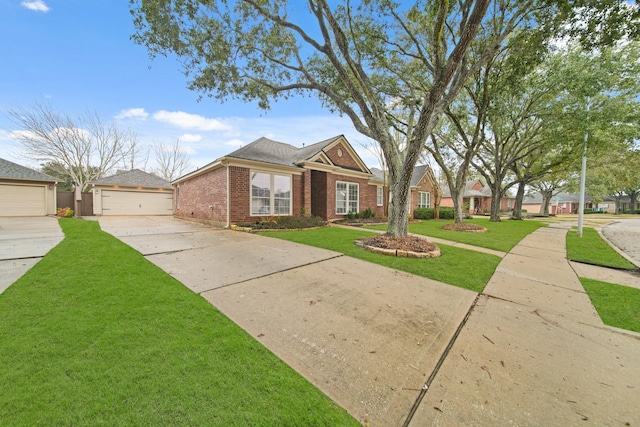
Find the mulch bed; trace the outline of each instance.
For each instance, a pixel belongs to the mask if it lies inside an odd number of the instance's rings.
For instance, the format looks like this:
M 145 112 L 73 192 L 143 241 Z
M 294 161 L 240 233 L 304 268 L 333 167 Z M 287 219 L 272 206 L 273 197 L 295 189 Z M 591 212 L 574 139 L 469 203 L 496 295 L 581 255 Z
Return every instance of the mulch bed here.
M 486 228 L 480 226 L 475 224 L 459 223 L 461 224 L 452 223 L 454 224 L 447 224 L 442 227 L 445 230 L 457 231 L 470 232 L 487 232 Z
M 360 239 L 359 242 L 364 246 L 371 246 L 386 249 L 390 249 L 423 253 L 431 253 L 440 249 L 433 243 L 424 238 L 413 236 L 400 237 L 383 234 Z

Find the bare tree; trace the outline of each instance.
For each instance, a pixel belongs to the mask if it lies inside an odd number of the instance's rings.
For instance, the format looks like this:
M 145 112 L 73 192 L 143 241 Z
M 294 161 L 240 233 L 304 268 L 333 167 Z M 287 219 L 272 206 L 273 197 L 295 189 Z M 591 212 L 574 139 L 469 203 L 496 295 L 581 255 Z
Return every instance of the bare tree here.
M 14 132 L 14 137 L 19 141 L 23 157 L 41 163 L 51 163 L 56 164 L 71 177 L 76 186 L 84 190 L 89 182 L 100 178 L 110 172 L 129 155 L 137 135 L 129 130 L 119 129 L 115 123 L 104 123 L 95 112 L 74 118 L 68 115 L 56 112 L 47 104 L 35 104 L 29 107 L 20 107 L 9 110 L 9 114 L 21 130 Z
M 157 175 L 170 182 L 181 176 L 191 168 L 191 163 L 186 150 L 180 147 L 179 139 L 177 139 L 174 145 L 165 145 L 165 143 L 161 141 L 157 143 L 153 146 L 153 150 L 156 156 L 157 167 L 152 171 Z

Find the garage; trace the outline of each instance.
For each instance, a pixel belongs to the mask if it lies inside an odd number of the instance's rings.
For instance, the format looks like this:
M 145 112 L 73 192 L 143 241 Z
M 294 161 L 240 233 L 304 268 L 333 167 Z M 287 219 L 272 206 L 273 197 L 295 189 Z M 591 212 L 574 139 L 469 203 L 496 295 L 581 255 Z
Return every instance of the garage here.
M 0 158 L 0 216 L 9 217 L 40 216 L 55 215 L 55 191 L 56 179 L 47 175 L 6 160 Z
M 93 209 L 95 215 L 125 216 L 130 215 L 173 215 L 173 190 L 169 182 L 153 174 L 136 169 L 129 171 L 121 171 L 114 175 L 91 182 L 93 197 Z
M 173 215 L 173 194 L 168 192 L 121 191 L 115 190 L 106 190 L 102 189 L 102 215 Z
M 0 207 L 1 205 L 0 215 L 5 216 L 42 216 L 46 215 L 46 198 L 44 185 L 36 186 L 32 185 L 6 184 L 0 184 Z

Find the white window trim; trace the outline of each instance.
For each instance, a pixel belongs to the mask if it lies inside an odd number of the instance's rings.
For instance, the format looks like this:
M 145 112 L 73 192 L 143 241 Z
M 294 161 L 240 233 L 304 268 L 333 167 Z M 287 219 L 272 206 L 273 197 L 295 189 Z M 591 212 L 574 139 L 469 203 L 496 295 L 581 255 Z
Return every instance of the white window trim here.
M 419 193 L 418 191 L 418 207 L 423 207 L 430 208 L 431 206 L 431 196 L 430 192 L 424 192 L 420 191 Z M 421 204 L 421 199 L 423 194 L 425 195 L 426 201 L 426 206 L 420 206 Z
M 384 202 L 384 195 L 383 186 L 377 186 L 376 198 L 377 206 L 383 206 Z
M 359 184 L 350 182 L 342 181 L 336 181 L 335 190 L 335 209 L 336 215 L 348 215 L 350 211 L 349 210 L 349 194 L 350 194 L 349 190 L 351 186 L 356 186 L 358 195 L 356 202 L 356 212 L 360 212 L 359 205 L 359 201 L 360 195 L 359 188 Z M 338 184 L 346 184 L 346 212 L 342 213 L 338 212 Z
M 291 216 L 293 209 L 293 180 L 292 175 L 259 170 L 250 170 L 249 189 L 249 216 Z M 270 179 L 270 207 L 269 205 L 270 212 L 267 214 L 254 214 L 252 207 L 253 202 L 252 181 L 252 174 L 257 173 L 269 175 Z M 275 195 L 274 186 L 275 176 L 285 177 L 289 178 L 290 189 L 289 208 L 289 214 L 274 214 L 275 204 Z

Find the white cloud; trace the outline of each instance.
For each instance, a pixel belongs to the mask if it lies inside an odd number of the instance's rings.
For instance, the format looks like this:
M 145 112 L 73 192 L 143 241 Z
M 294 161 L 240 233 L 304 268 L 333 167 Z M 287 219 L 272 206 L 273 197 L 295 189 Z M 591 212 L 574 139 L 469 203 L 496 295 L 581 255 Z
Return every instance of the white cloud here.
M 187 133 L 178 137 L 178 139 L 182 142 L 197 142 L 202 140 L 202 136 L 197 134 L 191 134 Z
M 150 115 L 142 108 L 133 108 L 120 111 L 115 117 L 117 120 L 124 119 L 129 119 L 127 118 L 145 120 Z
M 219 120 L 205 117 L 180 111 L 173 112 L 161 110 L 152 115 L 154 119 L 163 122 L 169 123 L 184 129 L 192 129 L 204 131 L 208 131 L 231 130 L 231 127 Z
M 26 8 L 35 11 L 44 12 L 48 12 L 50 9 L 43 0 L 33 0 L 31 1 L 24 1 L 20 4 Z

